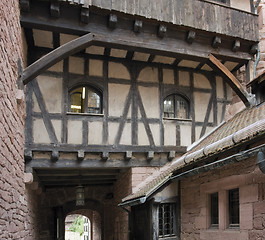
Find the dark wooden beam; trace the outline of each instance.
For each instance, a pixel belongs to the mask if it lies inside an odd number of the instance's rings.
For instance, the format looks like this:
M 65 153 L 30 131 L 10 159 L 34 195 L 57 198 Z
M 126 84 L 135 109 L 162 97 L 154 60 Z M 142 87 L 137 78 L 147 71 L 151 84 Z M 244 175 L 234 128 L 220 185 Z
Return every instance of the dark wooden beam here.
M 83 161 L 85 156 L 85 152 L 83 150 L 79 150 L 77 154 L 77 157 L 78 161 Z
M 165 25 L 161 24 L 160 24 L 158 28 L 158 33 L 157 33 L 160 38 L 164 38 L 166 34 L 167 30 L 167 27 Z
M 215 36 L 212 43 L 213 48 L 218 48 L 221 44 L 222 40 L 221 42 L 221 37 Z
M 19 1 L 20 5 L 20 8 L 22 12 L 30 12 L 30 0 L 21 0 Z
M 255 44 L 254 46 L 253 44 L 250 50 L 250 53 L 254 55 L 255 54 L 257 54 L 259 46 L 257 45 L 259 44 Z
M 81 22 L 87 24 L 89 23 L 89 10 L 87 8 L 83 8 L 81 9 L 80 18 Z
M 60 3 L 58 2 L 51 2 L 50 7 L 50 11 L 51 17 L 58 18 L 60 17 Z
M 135 20 L 133 30 L 135 31 L 133 32 L 139 33 L 141 30 L 143 26 L 143 22 L 140 20 Z
M 112 28 L 116 28 L 116 27 L 118 20 L 117 15 L 113 14 L 110 14 L 109 17 L 109 27 Z
M 248 93 L 244 90 L 242 86 L 235 76 L 216 58 L 212 55 L 210 53 L 209 58 L 208 65 L 210 65 L 213 69 L 221 74 L 229 85 L 235 92 L 240 98 L 247 107 L 251 106 L 250 105 L 250 103 L 248 99 Z
M 233 44 L 232 49 L 233 52 L 237 52 L 240 48 L 241 44 L 239 40 L 235 40 Z
M 193 40 L 194 41 L 196 36 L 196 32 L 194 31 L 188 31 L 186 39 L 187 42 L 191 44 L 192 42 L 193 44 Z

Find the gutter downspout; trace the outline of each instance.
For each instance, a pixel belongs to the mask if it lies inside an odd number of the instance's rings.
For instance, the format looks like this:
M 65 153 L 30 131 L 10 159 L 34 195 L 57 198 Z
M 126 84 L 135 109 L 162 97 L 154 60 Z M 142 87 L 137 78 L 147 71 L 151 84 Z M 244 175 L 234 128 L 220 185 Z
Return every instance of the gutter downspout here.
M 254 65 L 253 78 L 253 80 L 256 76 L 256 71 L 258 64 L 260 60 L 260 50 L 259 43 L 257 44 L 258 50 L 257 48 L 257 53 Z M 255 6 L 253 2 L 254 8 L 254 12 L 256 15 L 258 11 L 258 7 L 259 5 L 261 0 L 257 0 L 256 5 L 255 3 Z

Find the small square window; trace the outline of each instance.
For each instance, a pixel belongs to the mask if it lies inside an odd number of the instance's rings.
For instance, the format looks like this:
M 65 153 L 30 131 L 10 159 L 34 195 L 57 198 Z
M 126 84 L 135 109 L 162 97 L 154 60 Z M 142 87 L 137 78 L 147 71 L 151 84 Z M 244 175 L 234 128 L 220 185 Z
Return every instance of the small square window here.
M 211 226 L 213 228 L 218 228 L 219 224 L 219 208 L 218 210 L 219 205 L 218 192 L 215 193 L 211 194 L 210 195 L 210 210 Z
M 228 192 L 229 212 L 229 227 L 232 228 L 239 228 L 239 189 L 237 188 L 235 189 L 229 190 Z

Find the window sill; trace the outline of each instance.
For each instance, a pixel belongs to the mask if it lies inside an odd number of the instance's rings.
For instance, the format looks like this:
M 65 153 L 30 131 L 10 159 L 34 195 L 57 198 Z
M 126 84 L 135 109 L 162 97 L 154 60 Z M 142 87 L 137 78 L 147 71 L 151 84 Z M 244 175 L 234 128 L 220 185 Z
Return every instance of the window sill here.
M 80 113 L 70 112 L 65 113 L 68 115 L 72 115 L 87 116 L 93 116 L 102 117 L 105 115 L 103 114 L 89 113 Z
M 163 120 L 168 120 L 179 121 L 192 122 L 192 119 L 189 119 L 175 118 L 163 117 Z

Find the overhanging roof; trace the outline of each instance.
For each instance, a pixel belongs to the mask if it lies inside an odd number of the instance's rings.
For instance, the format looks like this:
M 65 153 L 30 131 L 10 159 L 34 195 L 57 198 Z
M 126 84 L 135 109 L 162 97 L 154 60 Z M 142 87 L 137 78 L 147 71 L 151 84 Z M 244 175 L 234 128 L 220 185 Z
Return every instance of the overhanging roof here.
M 263 105 L 244 110 L 236 115 L 226 123 L 224 124 L 183 156 L 174 160 L 166 165 L 149 177 L 135 189 L 134 193 L 124 198 L 121 204 L 123 206 L 130 205 L 130 202 L 135 201 L 137 199 L 150 196 L 154 191 L 164 186 L 170 179 L 168 176 L 172 175 L 171 179 L 174 178 L 174 172 L 181 169 L 198 162 L 212 155 L 220 154 L 226 150 L 231 149 L 241 144 L 261 136 L 265 136 L 265 103 Z M 164 182 L 166 178 L 168 180 Z

